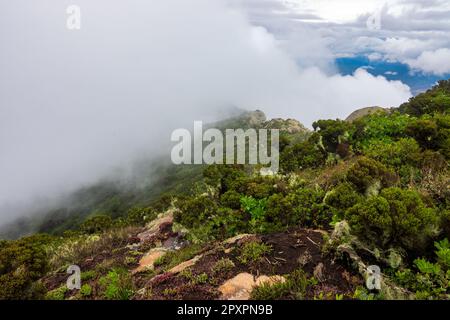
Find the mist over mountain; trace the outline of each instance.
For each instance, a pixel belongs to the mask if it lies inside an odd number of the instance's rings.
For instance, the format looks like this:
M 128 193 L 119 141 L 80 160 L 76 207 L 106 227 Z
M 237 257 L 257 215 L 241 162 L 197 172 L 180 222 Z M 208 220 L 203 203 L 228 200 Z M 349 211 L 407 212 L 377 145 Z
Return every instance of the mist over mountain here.
M 13 0 L 0 3 L 0 300 L 426 300 L 450 300 L 450 78 L 450 4 L 443 0 L 179 0 Z M 264 313 L 273 316 L 279 311 L 266 303 L 234 310 L 244 316 Z M 210 309 L 185 305 L 177 316 Z
M 164 152 L 162 146 L 168 145 L 171 130 L 180 127 L 190 127 L 193 121 L 217 119 L 219 111 L 231 105 L 246 109 L 263 109 L 269 117 L 290 117 L 300 119 L 307 127 L 317 118 L 344 117 L 356 107 L 373 105 L 396 106 L 410 96 L 410 89 L 399 81 L 391 82 L 360 69 L 352 75 L 342 76 L 323 66 L 334 63 L 322 35 L 313 33 L 307 28 L 297 33 L 301 50 L 287 50 L 285 45 L 265 28 L 251 23 L 247 13 L 238 5 L 225 1 L 195 0 L 191 2 L 176 0 L 152 2 L 137 0 L 126 1 L 82 0 L 76 2 L 81 9 L 81 30 L 67 30 L 66 25 L 68 1 L 45 0 L 33 1 L 18 0 L 13 2 L 1 1 L 0 8 L 3 17 L 0 23 L 0 39 L 2 46 L 0 54 L 0 189 L 0 223 L 9 221 L 33 209 L 44 207 L 55 198 L 109 177 L 126 174 L 136 159 L 149 158 Z M 308 54 L 313 49 L 316 55 Z

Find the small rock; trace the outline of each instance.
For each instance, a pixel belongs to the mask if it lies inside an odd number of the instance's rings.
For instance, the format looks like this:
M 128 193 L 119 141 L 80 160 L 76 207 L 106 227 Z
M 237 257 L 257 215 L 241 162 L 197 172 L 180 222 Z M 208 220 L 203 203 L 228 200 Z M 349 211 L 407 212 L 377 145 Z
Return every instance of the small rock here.
M 234 244 L 240 240 L 241 240 L 245 238 L 253 236 L 252 234 L 241 234 L 234 237 L 228 239 L 223 242 L 224 244 L 228 244 L 229 245 Z
M 190 267 L 194 266 L 199 260 L 199 259 L 203 256 L 199 255 L 190 260 L 184 262 L 174 267 L 167 272 L 172 273 L 174 274 L 179 273 Z
M 325 280 L 325 276 L 324 274 L 325 268 L 323 263 L 319 263 L 315 268 L 313 272 L 314 277 L 320 282 L 324 282 Z
M 147 270 L 153 270 L 155 261 L 156 261 L 167 253 L 167 249 L 163 248 L 156 248 L 151 250 L 145 256 L 140 259 L 138 267 L 132 271 L 133 274 L 141 272 Z
M 312 260 L 312 256 L 309 250 L 307 248 L 304 253 L 298 258 L 298 262 L 302 268 L 303 267 L 305 266 Z
M 248 300 L 253 287 L 255 286 L 255 281 L 254 276 L 248 273 L 240 273 L 233 278 L 228 280 L 222 285 L 217 289 L 222 293 L 221 299 L 226 300 Z

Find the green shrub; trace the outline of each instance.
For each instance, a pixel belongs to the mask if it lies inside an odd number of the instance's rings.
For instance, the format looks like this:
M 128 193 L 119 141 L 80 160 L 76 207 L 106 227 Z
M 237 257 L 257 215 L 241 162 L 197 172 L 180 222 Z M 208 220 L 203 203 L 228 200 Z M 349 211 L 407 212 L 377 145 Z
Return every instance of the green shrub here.
M 46 300 L 64 300 L 65 298 L 65 294 L 67 293 L 68 289 L 66 285 L 63 285 L 63 286 L 48 292 L 45 297 Z
M 123 269 L 114 269 L 105 276 L 99 279 L 99 283 L 103 291 L 104 297 L 109 300 L 126 300 L 130 299 L 133 294 L 133 285 L 131 277 L 127 270 Z
M 324 202 L 325 192 L 321 189 L 305 188 L 301 188 L 290 194 L 286 198 L 292 209 L 292 215 L 289 220 L 290 225 L 300 225 L 306 227 L 327 227 L 333 215 L 333 210 L 326 204 Z
M 48 258 L 46 250 L 46 246 L 50 244 L 53 240 L 51 236 L 38 234 L 29 237 L 25 237 L 21 239 L 4 243 L 0 249 L 0 299 L 37 299 L 42 298 L 44 293 L 40 285 L 36 281 L 44 275 L 49 270 Z
M 406 128 L 406 134 L 415 139 L 419 143 L 422 148 L 427 149 L 433 149 L 437 146 L 435 145 L 438 132 L 438 128 L 437 124 L 433 121 L 429 119 L 417 119 L 408 124 Z
M 147 221 L 151 221 L 157 217 L 157 212 L 151 207 L 144 208 L 140 207 L 134 207 L 130 209 L 129 209 L 127 213 L 126 220 L 127 224 L 130 225 L 144 225 Z
M 223 239 L 231 237 L 239 233 L 248 232 L 249 228 L 248 223 L 248 217 L 244 215 L 241 211 L 234 210 L 229 208 L 218 208 L 216 214 L 212 216 L 208 222 L 202 225 L 190 230 L 190 235 L 195 235 L 198 240 L 206 242 L 207 241 L 217 239 Z
M 285 281 L 263 283 L 263 284 L 256 287 L 252 290 L 251 297 L 252 300 L 281 300 L 290 299 L 301 300 L 306 299 L 306 295 L 308 287 L 316 285 L 318 283 L 313 279 L 308 279 L 305 274 L 303 270 L 300 269 L 293 272 L 286 277 Z
M 97 215 L 92 217 L 85 220 L 80 227 L 80 229 L 84 232 L 88 234 L 91 234 L 103 232 L 111 228 L 113 224 L 113 220 L 110 216 L 101 214 L 102 215 Z
M 371 193 L 371 190 L 375 190 L 375 194 L 382 188 L 389 187 L 395 185 L 398 179 L 394 172 L 390 170 L 385 166 L 379 162 L 371 159 L 363 157 L 358 160 L 349 170 L 347 174 L 347 180 L 355 186 L 359 192 L 364 193 Z
M 259 222 L 254 223 L 260 232 L 272 232 L 280 230 L 285 226 L 289 225 L 291 219 L 293 214 L 293 205 L 287 197 L 280 193 L 278 193 L 273 195 L 267 199 L 266 209 L 264 214 L 264 218 Z
M 445 80 L 443 81 L 439 81 L 438 84 L 429 90 L 410 99 L 409 102 L 402 104 L 399 108 L 401 112 L 416 116 L 419 116 L 424 114 L 443 113 L 448 113 L 450 109 L 450 80 Z
M 252 197 L 245 196 L 241 198 L 241 203 L 242 209 L 246 212 L 250 214 L 251 218 L 250 222 L 250 227 L 253 232 L 263 232 L 265 224 L 266 213 L 267 199 L 260 199 L 258 200 Z
M 399 168 L 405 165 L 417 165 L 420 157 L 420 148 L 417 142 L 411 138 L 402 138 L 397 141 L 387 143 L 384 141 L 376 140 L 372 141 L 370 145 L 363 150 L 365 155 L 378 161 L 387 166 L 395 168 Z
M 88 284 L 84 284 L 81 286 L 80 293 L 83 297 L 90 297 L 92 294 L 92 287 Z
M 357 150 L 363 150 L 369 148 L 373 143 L 373 141 L 379 141 L 385 143 L 390 143 L 406 136 L 405 130 L 407 126 L 412 120 L 410 116 L 401 114 L 396 112 L 389 114 L 379 113 L 375 113 L 367 116 L 354 122 L 350 135 L 351 136 L 350 140 Z
M 222 258 L 216 262 L 213 268 L 213 272 L 216 274 L 219 274 L 227 272 L 231 270 L 235 267 L 235 265 L 232 260 L 231 260 L 227 258 Z
M 203 173 L 204 178 L 208 184 L 219 189 L 219 194 L 223 194 L 230 190 L 234 190 L 238 191 L 242 186 L 247 178 L 246 174 L 243 170 L 243 165 L 210 165 L 206 167 Z
M 174 221 L 183 225 L 188 228 L 196 227 L 207 222 L 210 217 L 214 215 L 217 211 L 217 205 L 215 201 L 208 196 L 203 195 L 192 198 L 182 201 L 179 205 L 179 210 L 175 212 L 174 217 Z
M 448 297 L 450 286 L 450 274 L 448 261 L 449 255 L 450 245 L 447 239 L 435 243 L 437 260 L 437 263 L 433 263 L 423 258 L 417 259 L 413 262 L 418 272 L 414 272 L 410 269 L 405 269 L 397 271 L 394 276 L 395 281 L 402 286 L 414 292 L 416 296 L 416 299 L 444 299 Z
M 240 251 L 240 256 L 239 254 L 238 260 L 243 264 L 256 264 L 262 261 L 263 258 L 272 252 L 272 247 L 263 243 L 260 243 L 256 241 L 252 241 L 243 245 Z
M 397 188 L 389 188 L 383 190 L 379 196 L 371 197 L 349 209 L 346 213 L 346 217 L 350 224 L 353 231 L 364 239 L 368 240 L 384 248 L 392 246 L 399 246 L 411 250 L 419 250 L 425 247 L 430 236 L 434 234 L 438 221 L 435 209 L 426 207 L 422 200 L 417 192 L 409 190 L 404 190 Z
M 352 184 L 348 183 L 342 183 L 335 188 L 327 194 L 324 200 L 325 203 L 343 213 L 348 209 L 360 202 L 364 199 L 360 194 L 356 192 Z
M 348 132 L 351 126 L 350 122 L 339 120 L 320 120 L 313 123 L 314 130 L 318 132 L 322 138 L 322 142 L 327 152 L 336 153 L 338 147 L 341 143 L 345 136 Z
M 234 209 L 240 209 L 241 207 L 241 199 L 242 195 L 234 190 L 229 190 L 222 195 L 220 199 L 223 206 Z
M 436 252 L 438 263 L 446 270 L 450 270 L 450 243 L 447 238 L 443 240 L 435 243 L 435 246 L 437 250 Z
M 321 136 L 317 133 L 313 135 L 306 141 L 294 144 L 294 145 L 286 147 L 280 154 L 280 167 L 283 172 L 293 172 L 307 168 L 317 168 L 324 165 L 327 158 L 327 153 L 321 142 Z
M 90 270 L 81 273 L 81 281 L 86 281 L 91 280 L 95 278 L 97 274 L 95 270 Z
M 275 187 L 277 181 L 270 177 L 265 177 L 257 176 L 259 177 L 251 178 L 247 179 L 245 183 L 242 188 L 241 192 L 247 195 L 257 199 L 264 199 L 278 191 Z

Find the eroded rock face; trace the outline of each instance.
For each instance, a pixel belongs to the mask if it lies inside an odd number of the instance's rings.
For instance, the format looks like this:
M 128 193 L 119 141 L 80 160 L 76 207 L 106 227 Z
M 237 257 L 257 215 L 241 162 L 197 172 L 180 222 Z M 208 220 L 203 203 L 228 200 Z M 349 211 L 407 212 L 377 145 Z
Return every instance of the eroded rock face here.
M 323 263 L 319 263 L 314 269 L 313 274 L 315 278 L 316 279 L 320 282 L 324 282 L 325 280 L 325 267 Z
M 302 133 L 308 133 L 309 131 L 305 126 L 298 121 L 294 119 L 286 119 L 288 120 L 278 118 L 277 119 L 273 119 L 265 123 L 264 127 L 268 129 L 279 129 L 283 131 L 287 132 L 291 134 Z
M 174 267 L 167 272 L 172 273 L 174 274 L 179 273 L 190 267 L 194 266 L 200 259 L 202 256 L 200 255 L 195 257 L 194 258 L 184 262 Z
M 148 270 L 153 270 L 154 268 L 154 263 L 160 258 L 166 254 L 167 250 L 166 248 L 157 248 L 150 250 L 149 253 L 142 257 L 139 262 L 139 266 L 131 272 L 134 274 Z
M 169 213 L 161 217 L 156 219 L 151 222 L 146 226 L 146 230 L 142 232 L 137 235 L 141 243 L 147 242 L 150 241 L 162 231 L 167 228 L 171 228 L 171 227 L 173 223 L 173 214 L 174 213 L 170 212 Z
M 284 282 L 285 278 L 281 276 L 271 276 L 271 277 L 263 275 L 256 277 L 251 274 L 247 273 L 241 273 L 228 280 L 218 288 L 221 294 L 221 300 L 249 300 L 252 291 L 254 287 L 266 283 Z
M 251 237 L 255 236 L 251 234 L 241 234 L 234 237 L 228 239 L 223 242 L 225 244 L 230 245 L 238 243 L 241 240 Z

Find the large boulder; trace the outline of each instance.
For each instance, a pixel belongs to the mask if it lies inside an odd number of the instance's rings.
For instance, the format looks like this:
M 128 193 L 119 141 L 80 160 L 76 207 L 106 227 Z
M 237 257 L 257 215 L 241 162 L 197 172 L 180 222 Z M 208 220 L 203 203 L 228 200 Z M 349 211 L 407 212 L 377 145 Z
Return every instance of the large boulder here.
M 346 119 L 346 121 L 351 122 L 364 117 L 371 114 L 378 112 L 383 112 L 387 113 L 391 110 L 389 109 L 388 109 L 376 106 L 372 106 L 374 107 L 368 107 L 359 109 L 351 113 Z

